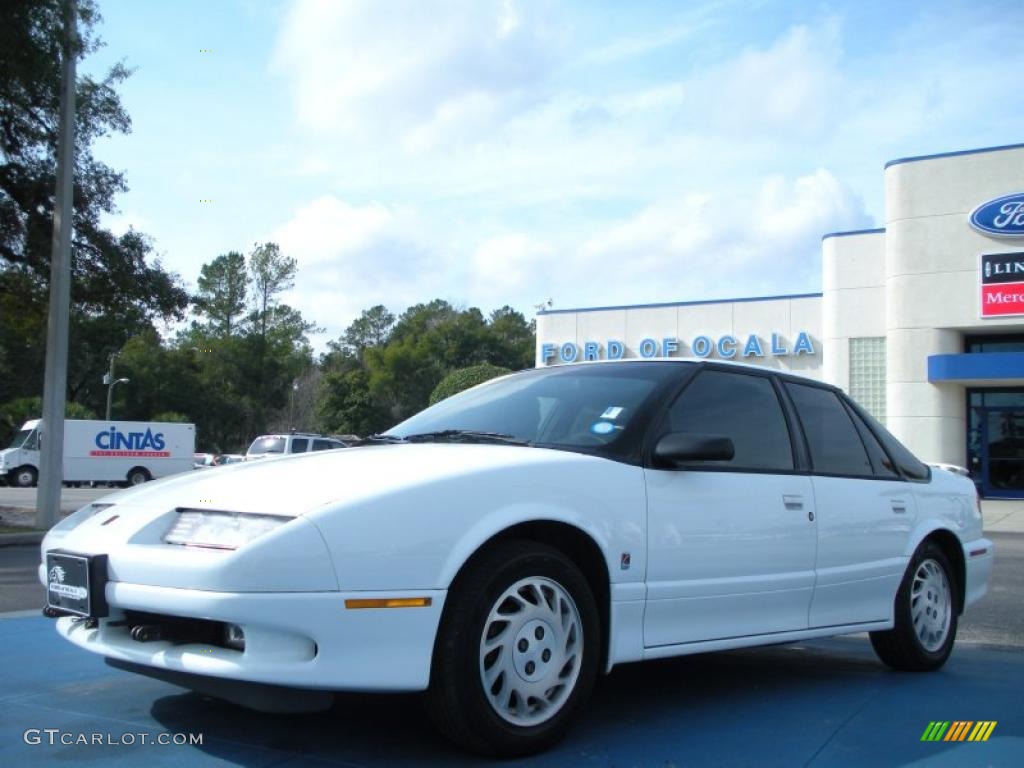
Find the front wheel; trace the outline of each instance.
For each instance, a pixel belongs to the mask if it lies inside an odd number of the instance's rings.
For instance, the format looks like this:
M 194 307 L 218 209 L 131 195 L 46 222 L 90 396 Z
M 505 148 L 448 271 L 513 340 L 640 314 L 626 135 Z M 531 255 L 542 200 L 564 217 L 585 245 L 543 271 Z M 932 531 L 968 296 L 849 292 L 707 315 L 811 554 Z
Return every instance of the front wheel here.
M 18 468 L 11 473 L 12 480 L 12 484 L 18 487 L 25 488 L 37 486 L 38 474 L 35 468 L 30 466 L 23 466 Z
M 127 484 L 130 486 L 135 486 L 146 482 L 151 479 L 149 472 L 143 468 L 135 468 L 127 475 Z
M 588 583 L 574 563 L 555 549 L 530 541 L 502 541 L 478 557 L 450 592 L 435 649 L 431 683 L 426 698 L 429 713 L 442 732 L 456 743 L 483 754 L 504 757 L 522 756 L 543 750 L 561 738 L 590 692 L 597 674 L 601 637 L 597 607 Z
M 951 654 L 957 630 L 959 610 L 954 572 L 945 551 L 934 542 L 925 542 L 914 555 L 898 591 L 895 602 L 895 624 L 892 630 L 869 633 L 875 652 L 883 662 L 894 669 L 910 671 L 930 671 L 940 668 Z

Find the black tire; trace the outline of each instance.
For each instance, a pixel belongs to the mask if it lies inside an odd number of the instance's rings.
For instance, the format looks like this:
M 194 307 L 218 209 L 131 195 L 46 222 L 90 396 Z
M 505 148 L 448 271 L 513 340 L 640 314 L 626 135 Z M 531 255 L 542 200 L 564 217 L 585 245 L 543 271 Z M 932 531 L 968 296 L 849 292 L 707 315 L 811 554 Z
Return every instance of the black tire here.
M 139 485 L 150 480 L 151 478 L 150 473 L 144 468 L 138 467 L 131 470 L 126 477 L 128 487 Z
M 458 745 L 487 756 L 508 757 L 524 756 L 544 750 L 562 738 L 590 694 L 597 675 L 602 639 L 598 610 L 591 589 L 575 564 L 556 549 L 535 542 L 511 540 L 497 543 L 475 557 L 450 590 L 435 645 L 430 686 L 425 697 L 428 713 L 441 732 Z M 482 680 L 481 643 L 492 609 L 507 590 L 523 580 L 534 578 L 553 582 L 570 596 L 577 611 L 582 632 L 582 651 L 578 653 L 579 671 L 571 688 L 567 685 L 558 709 L 547 719 L 535 725 L 516 725 L 503 718 L 489 699 Z
M 34 467 L 28 466 L 22 466 L 10 472 L 11 485 L 24 488 L 31 487 L 36 487 L 38 480 L 38 472 Z
M 894 628 L 890 630 L 871 632 L 870 637 L 873 648 L 880 659 L 891 668 L 904 671 L 933 671 L 943 666 L 951 653 L 954 646 L 960 612 L 958 583 L 955 572 L 945 551 L 934 541 L 926 541 L 918 549 L 912 558 L 897 593 L 894 606 Z M 916 575 L 925 563 L 935 563 L 944 574 L 949 589 L 949 624 L 943 641 L 938 647 L 930 649 L 923 643 L 914 627 L 913 610 L 915 597 L 912 592 Z M 923 591 L 915 600 L 927 600 L 927 596 Z

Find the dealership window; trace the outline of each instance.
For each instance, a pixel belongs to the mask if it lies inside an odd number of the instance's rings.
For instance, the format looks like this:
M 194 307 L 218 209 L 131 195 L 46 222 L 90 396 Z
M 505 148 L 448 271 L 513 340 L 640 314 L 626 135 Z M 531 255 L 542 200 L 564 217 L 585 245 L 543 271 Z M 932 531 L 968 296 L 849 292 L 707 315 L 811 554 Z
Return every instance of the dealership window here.
M 1014 334 L 1006 334 L 1004 335 L 970 336 L 965 339 L 966 352 L 971 353 L 995 353 L 1024 352 L 1024 335 Z
M 867 337 L 863 338 L 850 338 L 849 343 L 849 395 L 877 420 L 884 424 L 886 419 L 886 352 L 885 337 Z

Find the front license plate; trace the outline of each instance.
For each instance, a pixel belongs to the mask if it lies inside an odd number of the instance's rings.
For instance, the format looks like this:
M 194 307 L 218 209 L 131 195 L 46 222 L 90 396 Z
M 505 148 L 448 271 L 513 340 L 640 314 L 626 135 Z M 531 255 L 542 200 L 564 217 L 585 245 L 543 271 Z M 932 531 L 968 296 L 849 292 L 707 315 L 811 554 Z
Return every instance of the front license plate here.
M 106 556 L 89 556 L 57 551 L 53 551 L 46 554 L 47 582 L 47 606 L 61 612 L 84 617 L 96 617 L 105 614 L 105 600 L 103 594 L 106 566 Z

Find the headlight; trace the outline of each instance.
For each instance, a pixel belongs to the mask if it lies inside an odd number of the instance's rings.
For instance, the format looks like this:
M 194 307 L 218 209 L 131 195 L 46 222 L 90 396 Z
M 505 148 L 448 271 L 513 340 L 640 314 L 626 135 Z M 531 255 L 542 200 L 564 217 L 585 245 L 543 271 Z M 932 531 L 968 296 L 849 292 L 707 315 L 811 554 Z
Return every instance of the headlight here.
M 180 510 L 171 527 L 164 536 L 164 541 L 169 544 L 230 550 L 236 549 L 263 534 L 287 522 L 294 518 L 282 516 L 191 510 Z
M 50 533 L 58 532 L 66 532 L 76 527 L 89 518 L 102 511 L 113 506 L 113 503 L 90 503 L 81 508 L 62 520 L 50 529 Z

